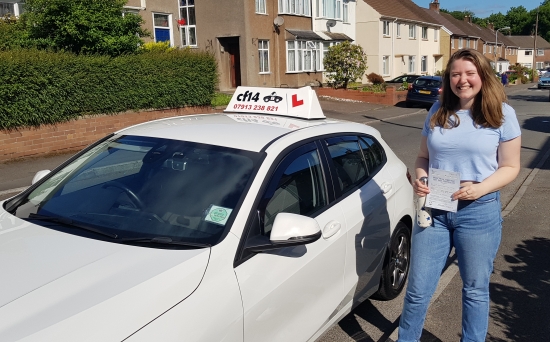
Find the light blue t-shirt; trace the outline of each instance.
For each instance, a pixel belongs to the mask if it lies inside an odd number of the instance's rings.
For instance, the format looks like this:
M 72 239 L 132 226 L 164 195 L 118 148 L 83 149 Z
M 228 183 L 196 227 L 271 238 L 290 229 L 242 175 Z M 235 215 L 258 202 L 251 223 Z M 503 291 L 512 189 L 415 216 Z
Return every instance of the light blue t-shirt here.
M 498 169 L 497 151 L 499 143 L 513 139 L 521 135 L 521 130 L 514 109 L 507 104 L 503 103 L 504 124 L 498 128 L 487 128 L 476 126 L 472 119 L 469 110 L 460 110 L 456 112 L 460 120 L 459 126 L 449 129 L 444 129 L 437 126 L 430 130 L 430 120 L 432 116 L 440 107 L 440 102 L 435 102 L 428 114 L 421 134 L 427 137 L 427 143 L 429 154 L 429 167 L 449 171 L 460 172 L 462 181 L 475 181 L 480 182 L 494 173 Z

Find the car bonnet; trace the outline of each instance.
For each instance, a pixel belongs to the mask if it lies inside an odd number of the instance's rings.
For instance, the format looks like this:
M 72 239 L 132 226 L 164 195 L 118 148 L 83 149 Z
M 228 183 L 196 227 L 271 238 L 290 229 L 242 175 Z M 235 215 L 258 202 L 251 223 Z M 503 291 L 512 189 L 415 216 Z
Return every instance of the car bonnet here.
M 17 340 L 27 337 L 31 340 L 43 340 L 51 332 L 69 328 L 76 322 L 86 321 L 82 337 L 98 328 L 112 327 L 115 340 L 123 339 L 190 295 L 200 283 L 208 263 L 210 248 L 185 250 L 157 249 L 118 244 L 81 237 L 42 227 L 20 219 L 0 209 L 0 273 L 2 277 L 0 284 L 0 341 Z

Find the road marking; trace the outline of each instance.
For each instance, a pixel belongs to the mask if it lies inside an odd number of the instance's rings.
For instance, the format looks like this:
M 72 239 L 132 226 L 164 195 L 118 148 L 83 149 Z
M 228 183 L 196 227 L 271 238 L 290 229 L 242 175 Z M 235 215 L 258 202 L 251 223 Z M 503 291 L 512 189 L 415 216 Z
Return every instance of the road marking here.
M 394 116 L 389 118 L 379 119 L 370 120 L 370 121 L 361 122 L 362 124 L 366 124 L 366 125 L 371 123 L 378 122 L 389 121 L 395 119 L 411 116 L 419 114 L 424 113 L 427 115 L 427 111 L 425 109 L 421 109 L 416 112 L 403 114 L 402 115 Z

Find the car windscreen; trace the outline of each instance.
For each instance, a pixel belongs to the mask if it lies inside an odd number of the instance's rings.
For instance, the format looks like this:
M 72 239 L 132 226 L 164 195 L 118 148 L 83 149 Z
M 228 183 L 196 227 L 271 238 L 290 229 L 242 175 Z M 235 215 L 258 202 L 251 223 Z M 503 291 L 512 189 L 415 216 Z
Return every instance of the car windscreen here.
M 550 78 L 550 72 L 546 72 L 548 73 L 545 73 L 540 77 L 545 78 Z
M 425 79 L 419 78 L 414 81 L 414 83 L 415 85 L 421 87 L 438 87 L 441 85 L 441 81 L 440 80 L 432 79 Z
M 116 136 L 95 146 L 46 179 L 23 199 L 13 213 L 20 218 L 31 220 L 35 223 L 53 227 L 51 218 L 55 218 L 59 222 L 67 222 L 94 228 L 117 237 L 112 241 L 134 238 L 162 238 L 167 240 L 215 245 L 229 227 L 245 189 L 260 158 L 258 153 L 176 140 L 134 136 Z

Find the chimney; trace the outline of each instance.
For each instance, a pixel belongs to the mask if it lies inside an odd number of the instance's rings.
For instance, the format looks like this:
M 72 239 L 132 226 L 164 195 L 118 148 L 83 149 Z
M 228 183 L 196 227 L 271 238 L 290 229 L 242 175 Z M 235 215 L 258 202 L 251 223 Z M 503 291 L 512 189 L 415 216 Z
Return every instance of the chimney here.
M 487 29 L 488 28 L 492 31 L 494 31 L 494 28 L 493 23 L 488 23 L 487 25 Z
M 466 22 L 471 24 L 471 17 L 470 15 L 466 15 L 463 20 Z
M 434 11 L 438 13 L 439 13 L 440 7 L 439 0 L 433 0 L 429 5 L 429 9 Z

